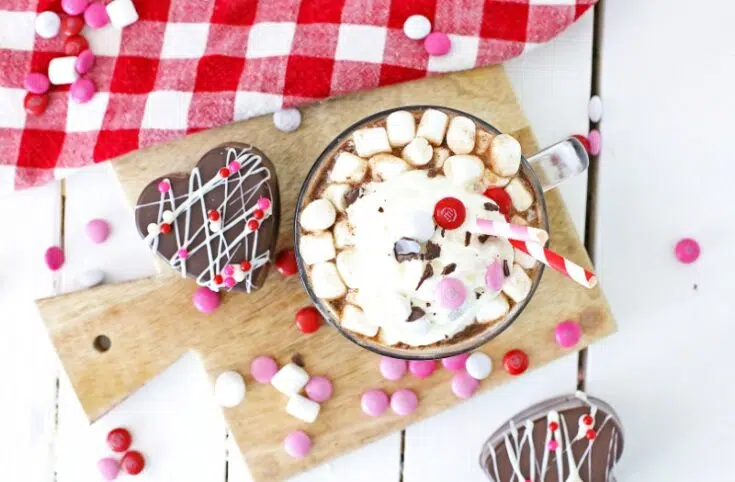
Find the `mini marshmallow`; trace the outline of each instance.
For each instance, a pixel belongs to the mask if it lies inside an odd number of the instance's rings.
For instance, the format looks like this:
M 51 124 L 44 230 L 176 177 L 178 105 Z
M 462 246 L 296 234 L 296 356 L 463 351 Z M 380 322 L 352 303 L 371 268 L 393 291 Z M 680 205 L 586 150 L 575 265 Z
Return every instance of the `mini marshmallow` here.
M 356 333 L 358 333 L 368 337 L 374 337 L 378 332 L 378 327 L 370 323 L 362 310 L 359 308 L 350 304 L 346 304 L 342 312 L 341 321 L 342 327 Z
M 447 146 L 456 154 L 470 154 L 474 148 L 476 133 L 476 125 L 471 119 L 461 116 L 457 116 L 450 121 L 447 133 Z
M 521 147 L 518 141 L 508 134 L 502 134 L 495 137 L 491 143 L 491 150 L 489 159 L 490 165 L 494 172 L 500 176 L 505 177 L 509 177 L 515 175 L 518 171 L 520 165 L 521 155 Z
M 448 123 L 448 116 L 443 112 L 433 109 L 428 109 L 423 114 L 421 118 L 417 132 L 417 136 L 420 136 L 426 139 L 434 145 L 440 145 L 443 141 Z
M 304 369 L 293 363 L 289 363 L 281 368 L 272 378 L 270 384 L 280 392 L 289 397 L 298 394 L 308 382 L 310 377 Z
M 506 279 L 502 289 L 504 293 L 517 303 L 524 300 L 529 294 L 532 284 L 531 280 L 523 269 L 515 263 L 511 269 L 510 275 Z
M 52 85 L 66 85 L 71 84 L 77 80 L 79 76 L 75 66 L 77 57 L 73 56 L 66 57 L 58 57 L 51 60 L 48 69 L 48 77 Z
M 479 323 L 489 323 L 504 317 L 509 311 L 510 307 L 507 298 L 501 294 L 492 294 L 486 293 L 480 297 L 480 307 L 476 314 L 476 318 Z
M 479 129 L 476 134 L 475 145 L 474 151 L 477 156 L 483 156 L 488 150 L 495 135 L 495 134 Z
M 333 259 L 335 256 L 335 246 L 330 232 L 322 232 L 320 233 L 303 235 L 300 240 L 299 244 L 300 254 L 302 258 L 307 265 L 312 265 Z
M 534 200 L 533 194 L 522 180 L 516 177 L 511 180 L 505 188 L 505 190 L 510 197 L 514 208 L 518 211 L 521 212 L 525 211 L 530 208 Z
M 330 181 L 338 183 L 358 183 L 362 181 L 365 175 L 367 168 L 367 162 L 363 159 L 351 153 L 344 152 L 339 153 L 335 161 L 329 176 Z
M 353 133 L 353 139 L 355 144 L 355 148 L 359 157 L 368 158 L 380 152 L 391 152 L 391 146 L 389 142 L 387 133 L 385 128 L 381 127 L 359 129 Z
M 514 259 L 516 263 L 525 269 L 532 269 L 536 264 L 536 260 L 529 255 L 517 249 L 514 249 Z
M 351 226 L 347 220 L 341 220 L 334 224 L 333 232 L 334 238 L 334 243 L 337 249 L 342 249 L 346 247 L 354 245 L 354 235 Z
M 450 150 L 444 147 L 435 147 L 433 150 L 433 154 L 432 165 L 438 169 L 442 169 L 445 161 L 449 158 L 451 154 Z
M 484 165 L 478 157 L 473 155 L 455 155 L 450 157 L 444 162 L 443 170 L 447 178 L 455 184 L 465 186 L 477 182 L 482 178 L 484 171 Z
M 344 283 L 350 288 L 357 288 L 360 277 L 359 260 L 354 249 L 345 249 L 338 254 L 336 258 L 336 267 Z
M 490 169 L 485 169 L 482 178 L 481 182 L 485 188 L 494 187 L 505 187 L 509 183 L 511 178 L 500 177 L 496 174 Z
M 390 144 L 394 147 L 401 147 L 406 145 L 415 137 L 416 131 L 415 118 L 410 112 L 404 111 L 397 111 L 390 114 L 386 119 L 386 124 L 387 132 Z
M 352 185 L 336 183 L 328 185 L 324 191 L 323 196 L 326 199 L 340 212 L 344 212 L 347 206 L 346 205 L 345 195 L 352 189 Z
M 368 163 L 370 167 L 371 176 L 374 181 L 384 181 L 389 179 L 408 170 L 409 170 L 409 165 L 402 159 L 391 154 L 383 153 L 379 153 L 369 159 Z
M 337 299 L 345 294 L 346 288 L 334 263 L 330 262 L 323 262 L 313 265 L 310 279 L 311 279 L 314 292 L 317 297 L 327 300 Z
M 320 404 L 300 395 L 294 394 L 289 400 L 286 406 L 286 412 L 292 416 L 307 423 L 312 423 L 316 421 L 320 411 Z
M 113 27 L 121 29 L 134 23 L 140 18 L 132 1 L 133 0 L 114 0 L 108 4 L 107 3 L 106 10 Z
M 313 201 L 303 208 L 299 219 L 301 227 L 308 231 L 322 231 L 327 229 L 334 224 L 336 217 L 336 212 L 335 208 L 329 200 L 322 198 Z
M 403 158 L 407 160 L 412 165 L 417 167 L 424 166 L 432 160 L 433 156 L 433 148 L 425 138 L 417 136 L 407 145 L 403 148 L 402 153 Z

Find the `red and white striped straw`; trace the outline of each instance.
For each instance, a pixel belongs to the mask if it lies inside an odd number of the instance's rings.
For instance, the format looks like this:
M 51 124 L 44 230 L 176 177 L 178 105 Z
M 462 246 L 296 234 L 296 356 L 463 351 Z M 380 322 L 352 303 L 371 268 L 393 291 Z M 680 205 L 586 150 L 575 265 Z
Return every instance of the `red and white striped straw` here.
M 511 239 L 509 241 L 514 247 L 531 256 L 538 261 L 554 269 L 587 288 L 594 288 L 597 284 L 597 279 L 595 274 L 585 269 L 555 252 L 540 245 L 542 244 L 532 243 Z
M 548 240 L 548 234 L 546 231 L 533 227 L 499 221 L 490 220 L 481 218 L 477 218 L 476 224 L 480 231 L 484 234 L 523 241 L 527 241 L 541 244 L 545 244 Z

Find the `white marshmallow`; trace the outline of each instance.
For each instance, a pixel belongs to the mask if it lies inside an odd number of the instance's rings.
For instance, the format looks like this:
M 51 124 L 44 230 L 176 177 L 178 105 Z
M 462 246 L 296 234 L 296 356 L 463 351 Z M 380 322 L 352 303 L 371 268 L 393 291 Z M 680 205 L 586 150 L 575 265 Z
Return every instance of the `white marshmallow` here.
M 57 36 L 60 30 L 61 19 L 57 13 L 50 11 L 45 11 L 36 15 L 35 24 L 35 32 L 41 37 L 45 39 L 51 39 Z
M 346 205 L 345 195 L 352 189 L 352 185 L 336 183 L 328 185 L 323 194 L 323 197 L 330 201 L 336 209 L 341 212 L 344 212 L 347 206 Z
M 359 258 L 354 250 L 350 249 L 345 249 L 336 256 L 336 267 L 344 283 L 350 288 L 357 288 L 361 276 L 360 269 Z
M 307 423 L 312 423 L 316 421 L 320 411 L 320 404 L 300 395 L 294 394 L 289 400 L 286 406 L 286 412 L 292 416 Z
M 532 285 L 532 281 L 523 269 L 519 265 L 514 264 L 509 275 L 506 279 L 502 289 L 504 293 L 517 303 L 524 300 L 528 295 Z
M 455 184 L 467 186 L 478 181 L 482 178 L 484 170 L 484 165 L 478 157 L 473 155 L 455 155 L 450 157 L 444 162 L 443 170 L 447 178 Z
M 301 227 L 308 231 L 322 231 L 327 229 L 334 224 L 336 217 L 336 212 L 335 208 L 329 200 L 322 198 L 310 202 L 302 211 L 299 219 Z
M 246 386 L 243 377 L 238 373 L 234 371 L 227 371 L 220 374 L 216 380 L 214 390 L 216 399 L 221 406 L 230 408 L 235 406 L 242 402 L 245 396 L 246 390 Z
M 373 155 L 382 152 L 391 152 L 391 146 L 389 142 L 387 133 L 385 128 L 382 127 L 362 128 L 353 133 L 353 139 L 355 144 L 355 148 L 359 157 L 368 158 Z
M 450 150 L 444 147 L 435 147 L 433 150 L 433 157 L 432 162 L 434 167 L 440 169 L 442 168 L 446 159 L 450 157 L 451 153 Z
M 402 153 L 403 158 L 407 160 L 411 165 L 419 167 L 427 164 L 433 159 L 433 148 L 425 138 L 417 136 L 407 145 L 403 148 Z
M 524 181 L 516 177 L 511 180 L 505 188 L 506 191 L 510 197 L 514 208 L 518 211 L 521 212 L 525 211 L 530 208 L 533 203 L 534 199 L 532 192 L 527 187 Z
M 485 169 L 481 181 L 484 188 L 495 187 L 504 187 L 509 183 L 511 178 L 500 177 L 496 174 L 490 169 Z
M 477 132 L 475 142 L 475 155 L 481 156 L 487 152 L 495 135 L 482 129 L 478 129 Z
M 289 108 L 277 111 L 273 115 L 273 123 L 278 130 L 289 133 L 295 131 L 301 125 L 301 114 L 299 110 L 295 108 Z
M 390 144 L 395 147 L 402 147 L 409 143 L 415 136 L 416 131 L 415 118 L 410 112 L 404 111 L 396 111 L 387 116 L 386 123 L 387 132 Z
M 443 141 L 448 123 L 448 116 L 443 112 L 433 109 L 428 109 L 423 114 L 421 118 L 417 132 L 417 135 L 423 137 L 435 145 L 440 145 Z
M 106 10 L 113 27 L 120 29 L 135 23 L 140 18 L 132 1 L 133 0 L 114 0 L 108 4 L 107 3 Z
M 298 394 L 307 383 L 309 381 L 310 377 L 306 371 L 301 367 L 293 363 L 286 364 L 271 378 L 271 385 L 280 392 L 289 397 Z
M 312 268 L 310 277 L 315 295 L 320 298 L 327 300 L 337 299 L 343 296 L 346 292 L 346 288 L 342 280 L 334 263 L 330 262 L 316 263 Z
M 299 247 L 301 257 L 307 265 L 311 265 L 333 259 L 336 254 L 331 232 L 322 232 L 320 233 L 303 235 L 300 239 Z
M 521 147 L 518 141 L 508 134 L 502 134 L 495 137 L 491 143 L 491 150 L 489 159 L 490 165 L 494 172 L 500 176 L 505 177 L 509 177 L 515 175 L 518 171 L 520 165 L 521 155 Z
M 410 169 L 410 167 L 404 160 L 391 154 L 383 153 L 374 155 L 369 159 L 369 163 L 372 179 L 375 181 L 384 181 L 389 179 Z
M 476 133 L 476 125 L 471 119 L 461 116 L 457 116 L 450 121 L 447 133 L 447 146 L 456 154 L 470 154 L 474 148 Z
M 501 294 L 494 294 L 486 293 L 481 296 L 480 300 L 480 308 L 476 314 L 476 318 L 479 323 L 489 323 L 502 318 L 509 312 L 510 307 L 507 298 Z
M 378 332 L 378 326 L 371 324 L 368 320 L 363 311 L 359 308 L 348 303 L 343 309 L 341 320 L 341 326 L 353 332 L 361 334 L 368 337 L 374 337 Z
M 79 75 L 75 67 L 77 57 L 73 56 L 66 57 L 58 57 L 51 60 L 48 69 L 48 76 L 51 84 L 56 85 L 67 85 L 72 83 L 78 79 Z
M 536 260 L 529 255 L 517 249 L 514 249 L 514 259 L 516 263 L 525 269 L 532 269 L 536 264 Z
M 330 181 L 338 183 L 358 183 L 362 181 L 365 175 L 367 168 L 367 162 L 363 159 L 351 153 L 342 151 L 338 154 L 335 161 L 329 176 Z
M 465 368 L 468 374 L 473 378 L 477 380 L 482 380 L 487 378 L 492 373 L 492 360 L 488 355 L 482 352 L 473 352 L 467 359 L 465 363 Z
M 354 235 L 351 226 L 347 220 L 341 220 L 334 224 L 333 232 L 334 238 L 334 243 L 337 249 L 342 249 L 346 247 L 354 245 Z
M 81 273 L 77 278 L 77 284 L 82 288 L 90 288 L 98 285 L 103 282 L 105 277 L 104 272 L 98 269 L 91 269 Z

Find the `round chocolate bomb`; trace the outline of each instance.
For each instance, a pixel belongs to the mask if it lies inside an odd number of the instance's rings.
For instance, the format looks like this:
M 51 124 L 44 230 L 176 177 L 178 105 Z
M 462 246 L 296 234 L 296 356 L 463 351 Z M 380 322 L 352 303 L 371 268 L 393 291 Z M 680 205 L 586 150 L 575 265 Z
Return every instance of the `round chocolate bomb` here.
M 190 173 L 174 173 L 155 179 L 144 188 L 138 199 L 135 214 L 138 231 L 151 248 L 169 263 L 173 269 L 214 291 L 233 290 L 250 293 L 263 285 L 274 254 L 278 232 L 280 209 L 278 183 L 274 166 L 264 153 L 251 145 L 229 142 L 208 151 Z

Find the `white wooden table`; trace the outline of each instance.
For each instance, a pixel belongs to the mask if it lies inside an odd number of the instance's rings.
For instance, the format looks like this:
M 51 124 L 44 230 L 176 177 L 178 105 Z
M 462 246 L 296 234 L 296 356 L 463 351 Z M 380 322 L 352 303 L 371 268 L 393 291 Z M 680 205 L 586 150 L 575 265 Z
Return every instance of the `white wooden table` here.
M 735 389 L 730 381 L 728 350 L 735 335 L 729 277 L 735 264 L 735 230 L 728 202 L 735 165 L 726 155 L 735 98 L 730 90 L 735 50 L 735 34 L 730 25 L 735 7 L 724 5 L 698 10 L 685 0 L 617 0 L 605 4 L 601 54 L 597 64 L 605 106 L 597 211 L 594 215 L 596 269 L 619 322 L 620 332 L 588 350 L 587 390 L 608 400 L 620 412 L 626 431 L 626 447 L 617 477 L 621 481 L 724 480 L 729 472 L 729 450 L 735 443 Z M 76 289 L 74 278 L 86 268 L 101 267 L 110 283 L 154 274 L 150 255 L 134 231 L 131 212 L 106 166 L 95 166 L 67 180 L 62 224 L 60 183 L 0 199 L 0 310 L 0 481 L 86 482 L 100 480 L 94 463 L 105 452 L 104 434 L 119 423 L 135 428 L 134 446 L 147 455 L 149 465 L 137 481 L 246 481 L 251 479 L 211 394 L 206 376 L 194 355 L 188 355 L 90 427 L 51 346 L 32 299 Z M 439 415 L 293 479 L 300 481 L 368 481 L 404 482 L 484 481 L 476 459 L 486 436 L 515 412 L 544 398 L 575 390 L 578 360 L 574 354 Z M 593 19 L 589 13 L 560 37 L 506 66 L 541 145 L 589 129 L 586 108 L 591 86 Z M 564 186 L 563 194 L 580 234 L 584 233 L 587 202 L 585 177 Z M 698 238 L 704 251 L 695 265 L 679 265 L 671 254 L 674 242 L 685 235 Z M 115 230 L 106 244 L 92 247 L 82 230 L 87 221 L 98 216 L 110 220 Z M 68 264 L 54 275 L 43 266 L 43 250 L 63 240 Z M 659 21 L 665 8 L 667 22 Z

